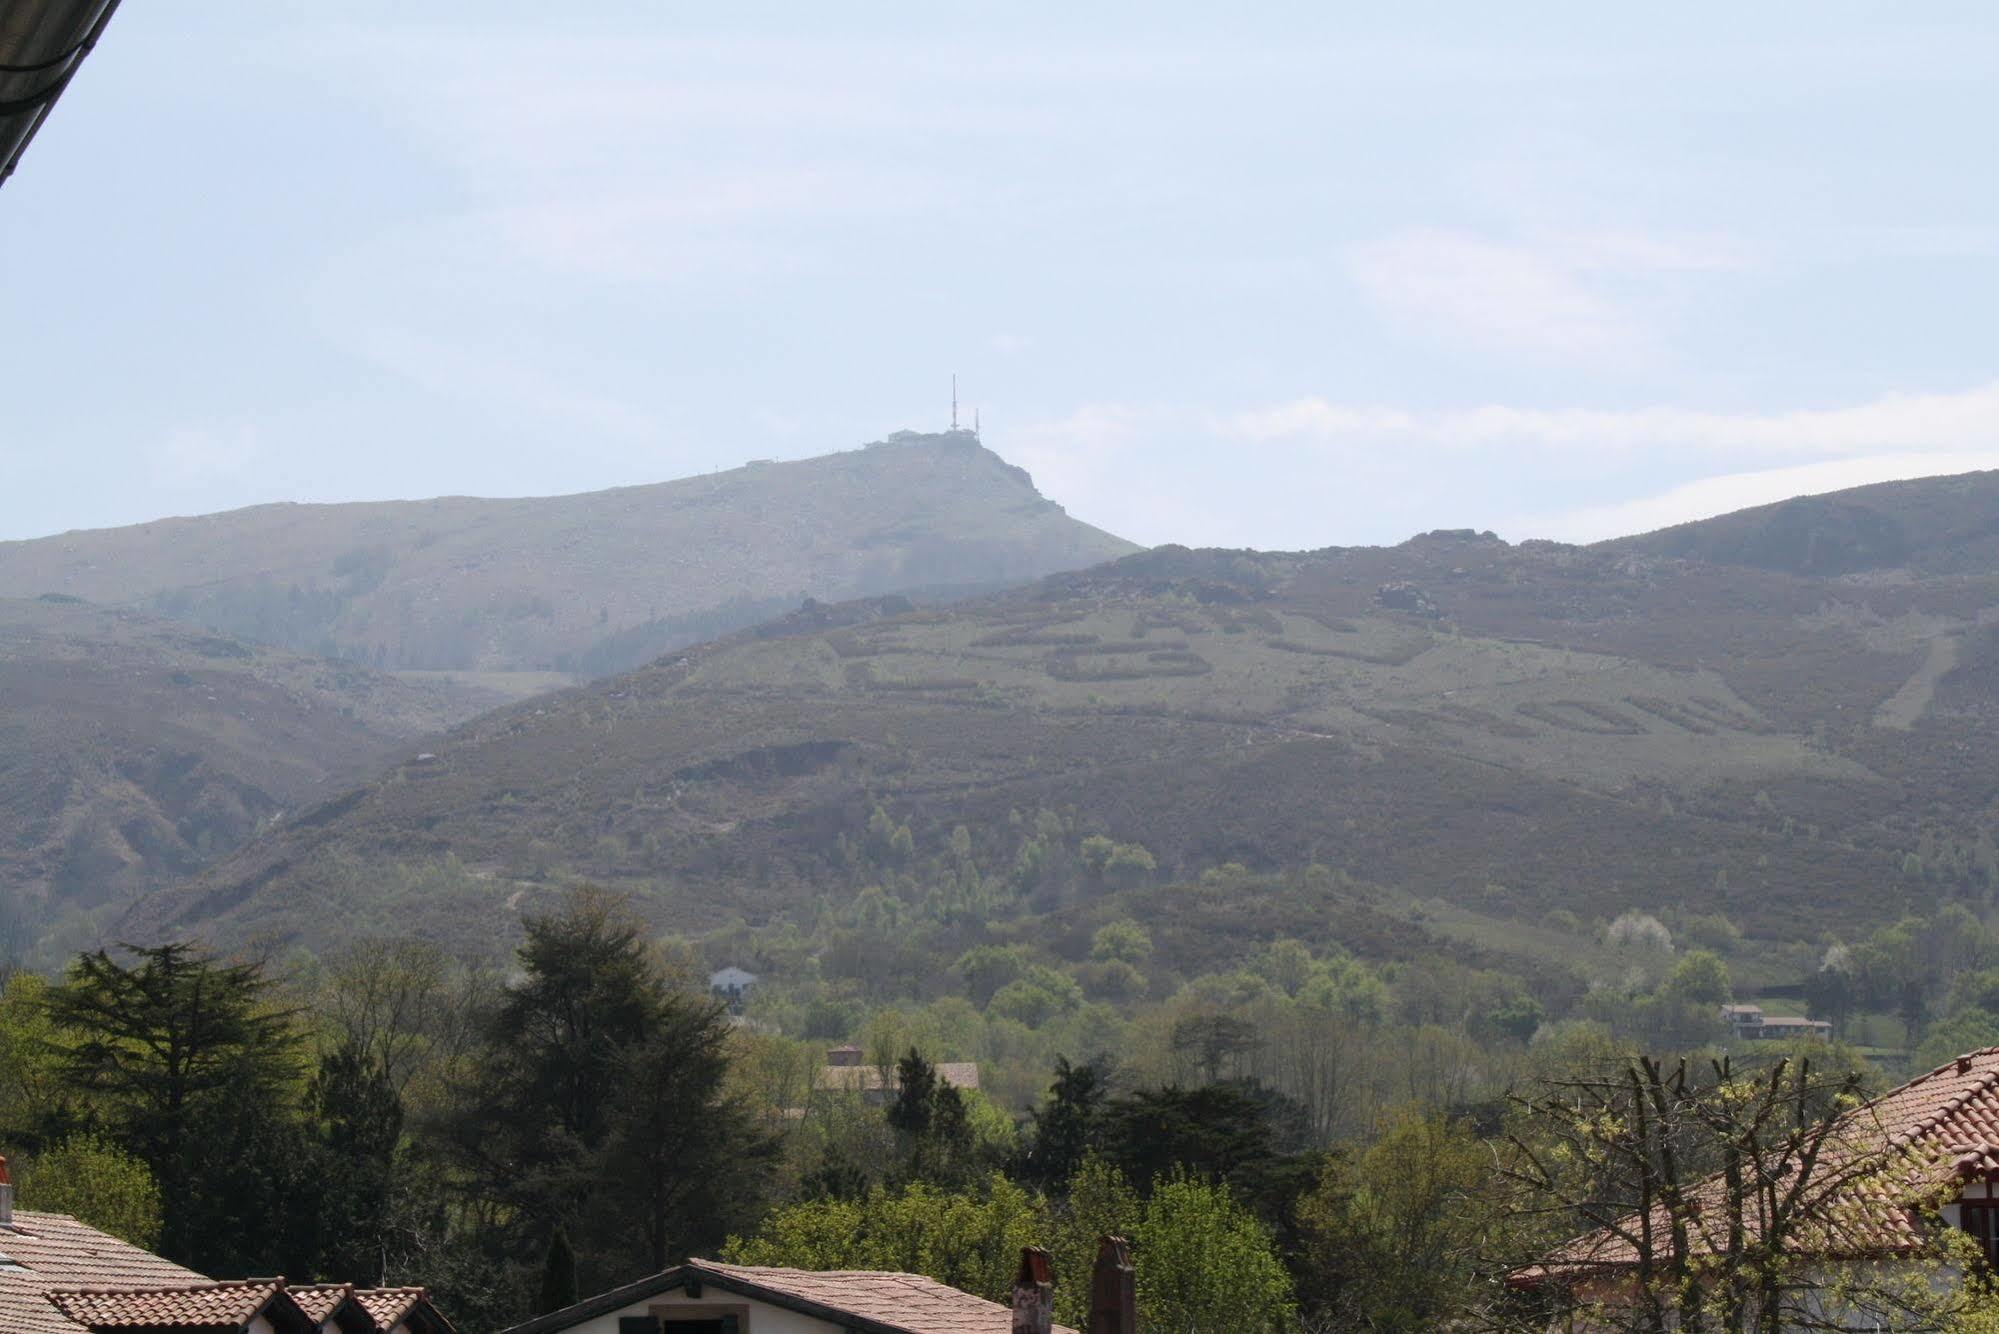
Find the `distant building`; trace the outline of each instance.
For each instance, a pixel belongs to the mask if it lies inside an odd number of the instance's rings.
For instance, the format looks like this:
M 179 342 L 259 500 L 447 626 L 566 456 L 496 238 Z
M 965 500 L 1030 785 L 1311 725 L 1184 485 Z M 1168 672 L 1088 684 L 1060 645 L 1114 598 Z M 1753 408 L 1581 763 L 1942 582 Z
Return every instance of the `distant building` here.
M 1804 1037 L 1830 1041 L 1833 1029 L 1829 1022 L 1791 1016 L 1766 1016 L 1760 1006 L 1749 1004 L 1729 1004 L 1721 1007 L 1721 1016 L 1729 1025 L 1733 1036 L 1742 1040 L 1778 1040 Z
M 830 1049 L 827 1054 L 827 1063 L 816 1073 L 815 1088 L 820 1091 L 858 1093 L 871 1102 L 885 1102 L 899 1089 L 899 1074 L 895 1065 L 885 1069 L 865 1062 L 861 1048 L 850 1044 Z M 981 1081 L 979 1065 L 974 1062 L 938 1062 L 933 1067 L 941 1084 L 965 1091 L 978 1091 Z
M 740 1011 L 750 991 L 758 982 L 758 976 L 737 966 L 727 966 L 710 974 L 709 983 L 712 994 L 726 1002 L 733 1011 Z

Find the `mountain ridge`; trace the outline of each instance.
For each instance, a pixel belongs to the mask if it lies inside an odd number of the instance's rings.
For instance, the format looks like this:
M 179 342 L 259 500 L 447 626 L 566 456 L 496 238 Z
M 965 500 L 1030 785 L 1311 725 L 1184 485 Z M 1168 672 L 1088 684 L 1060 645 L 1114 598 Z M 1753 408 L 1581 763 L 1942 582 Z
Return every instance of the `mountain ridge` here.
M 1860 922 L 1999 885 L 1986 792 L 1999 785 L 1999 715 L 1987 683 L 1999 658 L 1999 569 L 1860 582 L 1659 554 L 1440 530 L 1395 546 L 1278 553 L 1160 547 L 968 602 L 926 609 L 891 600 L 808 607 L 765 625 L 667 655 L 636 671 L 482 716 L 438 740 L 435 761 L 399 769 L 269 833 L 209 872 L 134 906 L 129 931 L 294 939 L 324 917 L 389 914 L 446 938 L 486 933 L 554 886 L 585 879 L 628 891 L 663 928 L 686 931 L 813 912 L 860 890 L 849 854 L 879 808 L 933 853 L 963 828 L 985 876 L 1025 855 L 1021 821 L 1052 810 L 1077 828 L 1147 848 L 1163 884 L 1239 863 L 1260 872 L 1324 863 L 1389 893 L 1432 896 L 1506 920 L 1663 904 L 1736 916 L 1748 931 L 1794 939 L 1830 912 Z M 367 866 L 427 866 L 427 902 L 373 902 Z
M 312 505 L 289 502 L 0 544 L 0 596 L 31 597 L 50 592 L 135 607 L 251 640 L 398 669 L 603 672 L 630 666 L 655 653 L 753 624 L 811 597 L 834 600 L 917 588 L 936 594 L 991 589 L 1134 550 L 1134 545 L 1077 521 L 1035 489 L 1029 474 L 987 450 L 970 431 L 925 435 L 903 431 L 866 447 L 790 462 L 756 462 L 728 472 L 561 496 L 500 499 L 469 497 Z

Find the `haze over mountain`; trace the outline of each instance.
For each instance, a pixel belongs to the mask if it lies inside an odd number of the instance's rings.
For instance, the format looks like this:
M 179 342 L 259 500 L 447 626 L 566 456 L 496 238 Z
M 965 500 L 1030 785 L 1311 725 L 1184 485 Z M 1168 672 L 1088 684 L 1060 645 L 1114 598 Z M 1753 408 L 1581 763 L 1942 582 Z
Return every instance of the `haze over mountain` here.
M 1159 549 L 972 602 L 917 611 L 879 602 L 815 608 L 594 685 L 483 716 L 432 744 L 436 759 L 404 765 L 276 828 L 202 877 L 141 902 L 122 931 L 292 938 L 330 921 L 390 920 L 449 939 L 490 937 L 539 891 L 585 878 L 631 890 L 659 923 L 681 931 L 799 911 L 852 894 L 874 807 L 910 831 L 915 856 L 963 844 L 967 864 L 1003 876 L 1024 855 L 1039 811 L 1149 850 L 1160 884 L 1223 866 L 1336 868 L 1314 914 L 1452 911 L 1473 925 L 1650 905 L 1726 911 L 1750 931 L 1810 938 L 1830 918 L 1850 929 L 1945 895 L 1990 893 L 1994 878 L 1999 571 L 1976 515 L 1999 513 L 1999 474 L 1985 473 L 1816 498 L 1595 548 L 1437 532 L 1397 546 L 1285 554 Z M 1856 529 L 1885 538 L 1819 575 L 1832 541 Z M 383 889 L 388 866 L 429 868 L 422 893 Z M 1654 554 L 1660 548 L 1710 553 L 1745 565 Z
M 678 481 L 560 497 L 309 505 L 283 504 L 0 544 L 0 596 L 32 597 L 51 592 L 152 611 L 240 637 L 392 669 L 605 672 L 781 614 L 807 597 L 834 600 L 893 592 L 944 594 L 995 589 L 1130 552 L 1134 545 L 1076 521 L 1036 491 L 1028 475 L 982 447 L 970 431 L 925 435 L 903 431 L 872 446 L 798 462 L 762 463 Z
M 309 659 L 126 611 L 98 608 L 58 595 L 36 600 L 0 600 L 0 934 L 8 938 L 49 908 L 111 905 L 198 868 L 234 847 L 268 819 L 371 773 L 405 741 L 501 703 L 503 696 L 439 681 L 403 681 L 354 664 Z

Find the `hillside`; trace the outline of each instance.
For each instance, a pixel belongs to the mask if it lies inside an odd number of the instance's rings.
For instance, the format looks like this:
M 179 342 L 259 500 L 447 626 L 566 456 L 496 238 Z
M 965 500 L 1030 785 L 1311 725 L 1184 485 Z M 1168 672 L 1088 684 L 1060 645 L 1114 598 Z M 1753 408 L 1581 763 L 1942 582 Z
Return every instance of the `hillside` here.
M 1989 573 L 1999 569 L 1999 470 L 1946 477 L 1883 483 L 1822 495 L 1804 496 L 1604 544 L 1607 549 L 1754 567 L 1807 576 L 1832 576 L 1899 569 L 1922 575 Z
M 407 683 L 357 666 L 301 658 L 131 613 L 57 598 L 0 601 L 0 932 L 29 936 L 48 911 L 120 904 L 139 893 L 188 873 L 232 849 L 269 820 L 381 766 L 406 740 L 442 728 L 501 702 L 498 695 L 437 683 Z
M 799 462 L 759 463 L 711 476 L 562 497 L 315 505 L 283 504 L 0 544 L 0 598 L 58 593 L 155 612 L 243 638 L 392 669 L 570 672 L 598 676 L 772 617 L 811 597 L 830 601 L 893 592 L 966 592 L 999 588 L 1130 552 L 1132 545 L 1072 519 L 967 431 L 924 436 L 905 432 L 877 445 Z
M 490 936 L 542 890 L 585 878 L 630 890 L 664 928 L 697 932 L 741 915 L 756 922 L 845 902 L 866 883 L 949 874 L 983 891 L 1014 873 L 1040 819 L 1148 849 L 1147 884 L 1183 881 L 1231 863 L 1266 872 L 1319 864 L 1402 902 L 1448 904 L 1490 923 L 1536 921 L 1557 909 L 1604 917 L 1630 905 L 1727 912 L 1752 933 L 1802 941 L 1999 885 L 1988 801 L 1999 780 L 1991 683 L 1999 657 L 1999 574 L 1851 581 L 1453 532 L 1383 548 L 1284 554 L 1158 550 L 946 609 L 874 603 L 821 607 L 590 686 L 482 717 L 435 743 L 436 760 L 406 765 L 278 828 L 202 877 L 139 904 L 124 930 L 293 938 L 327 920 L 396 920 L 445 938 Z M 423 895 L 396 897 L 362 867 L 426 868 Z M 910 836 L 899 852 L 882 847 L 875 807 Z

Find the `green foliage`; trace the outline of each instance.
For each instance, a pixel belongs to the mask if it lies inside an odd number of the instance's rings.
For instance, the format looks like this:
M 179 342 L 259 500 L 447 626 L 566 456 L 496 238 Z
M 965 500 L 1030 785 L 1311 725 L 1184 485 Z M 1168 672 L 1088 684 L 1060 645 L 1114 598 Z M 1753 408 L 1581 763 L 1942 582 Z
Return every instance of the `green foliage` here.
M 1981 1008 L 1970 1007 L 1933 1026 L 1924 1040 L 1916 1049 L 1911 1060 L 1912 1071 L 1919 1072 L 1943 1066 L 1961 1054 L 1999 1045 L 1999 1015 Z
M 1132 1235 L 1138 1304 L 1147 1329 L 1170 1331 L 1232 1330 L 1250 1334 L 1278 1334 L 1290 1327 L 1295 1315 L 1292 1280 L 1275 1252 L 1270 1235 L 1253 1214 L 1238 1204 L 1227 1185 L 1213 1185 L 1180 1170 L 1156 1182 Z
M 536 1314 L 548 1314 L 574 1305 L 579 1299 L 576 1258 L 565 1227 L 559 1224 L 551 1231 L 543 1266 L 541 1281 L 536 1303 Z
M 1143 968 L 1153 952 L 1153 944 L 1150 933 L 1140 924 L 1128 918 L 1118 918 L 1097 929 L 1091 939 L 1091 958 L 1099 962 L 1120 962 Z
M 114 1137 L 145 1162 L 162 1191 L 161 1253 L 202 1270 L 226 1270 L 237 1257 L 267 1246 L 270 1237 L 288 1235 L 292 1225 L 284 1188 L 298 1153 L 285 1113 L 296 1097 L 298 1039 L 289 1014 L 272 1006 L 268 981 L 255 966 L 217 963 L 182 943 L 131 951 L 129 964 L 100 951 L 77 958 L 60 986 L 49 989 L 48 1011 L 56 1032 L 63 1085 L 72 1097 L 89 1101 Z M 229 1154 L 227 1173 L 213 1172 L 223 1153 Z
M 976 1192 L 953 1193 L 921 1180 L 893 1190 L 878 1186 L 857 1200 L 811 1199 L 778 1209 L 765 1218 L 753 1237 L 729 1239 L 723 1257 L 734 1263 L 804 1268 L 896 1270 L 921 1274 L 999 1302 L 1007 1302 L 1022 1246 L 1041 1244 L 1043 1217 L 1039 1202 L 1024 1189 L 995 1172 Z
M 1452 1123 L 1434 1109 L 1411 1107 L 1392 1113 L 1375 1142 L 1354 1158 L 1331 1158 L 1311 1191 L 1298 1205 L 1306 1242 L 1301 1297 L 1327 1329 L 1414 1332 L 1446 1327 L 1463 1315 L 1476 1286 L 1477 1268 L 1501 1209 L 1493 1151 L 1464 1125 Z
M 19 1205 L 24 1209 L 66 1214 L 140 1247 L 150 1249 L 156 1244 L 161 1229 L 162 1205 L 159 1188 L 145 1163 L 98 1135 L 82 1134 L 70 1137 L 21 1164 L 18 1170 Z
M 1702 948 L 1685 953 L 1675 963 L 1663 986 L 1663 993 L 1675 1001 L 1717 1007 L 1728 1002 L 1731 996 L 1730 980 L 1727 966 L 1717 954 Z
M 508 1207 L 493 1226 L 488 1245 L 518 1266 L 545 1250 L 550 1230 L 560 1222 L 585 1243 L 578 1255 L 579 1282 L 590 1291 L 719 1241 L 730 1225 L 756 1208 L 771 1143 L 726 1086 L 728 1025 L 720 1005 L 668 989 L 630 914 L 600 894 L 581 890 L 559 912 L 529 919 L 519 954 L 524 976 L 502 995 L 453 1123 L 454 1140 L 463 1164 L 487 1198 Z

